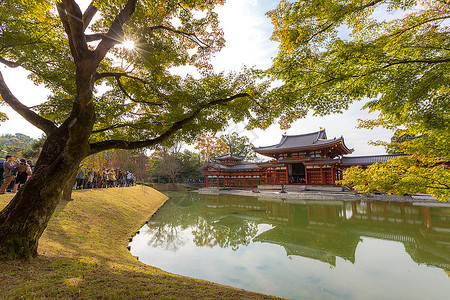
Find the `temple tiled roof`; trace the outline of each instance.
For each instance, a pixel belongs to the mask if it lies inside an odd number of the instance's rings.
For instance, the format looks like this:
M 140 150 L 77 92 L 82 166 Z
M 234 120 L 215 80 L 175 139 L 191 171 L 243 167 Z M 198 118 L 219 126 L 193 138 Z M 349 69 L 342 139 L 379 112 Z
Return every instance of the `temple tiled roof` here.
M 242 157 L 230 154 L 224 154 L 226 155 L 217 156 L 212 158 L 212 159 L 217 160 L 223 160 L 233 158 L 231 159 L 239 160 L 243 160 L 244 158 Z
M 315 132 L 306 134 L 296 135 L 283 135 L 280 142 L 274 145 L 254 148 L 254 151 L 259 152 L 279 152 L 285 150 L 289 150 L 305 148 L 315 148 L 328 145 L 334 144 L 338 142 L 342 143 L 343 147 L 348 150 L 348 154 L 352 152 L 352 150 L 347 148 L 344 143 L 343 137 L 331 139 L 327 139 L 325 129 Z
M 260 151 L 268 151 L 295 148 L 314 145 L 319 140 L 326 139 L 326 134 L 325 129 L 319 130 L 321 131 L 306 134 L 296 135 L 282 135 L 281 141 L 277 144 L 269 146 L 257 147 L 253 150 Z
M 211 162 L 208 163 L 208 164 L 201 168 L 202 169 L 206 168 L 209 165 L 213 167 L 214 168 L 225 170 L 244 170 L 255 169 L 259 169 L 259 167 L 256 163 L 252 163 L 238 164 L 231 166 L 224 165 L 219 163 Z

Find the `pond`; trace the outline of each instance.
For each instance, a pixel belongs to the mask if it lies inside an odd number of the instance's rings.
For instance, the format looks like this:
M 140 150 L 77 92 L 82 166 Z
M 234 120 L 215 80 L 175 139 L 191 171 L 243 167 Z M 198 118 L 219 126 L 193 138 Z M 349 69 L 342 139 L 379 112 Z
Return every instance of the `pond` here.
M 202 195 L 194 193 L 170 192 L 170 198 L 130 242 L 131 253 L 147 264 L 175 273 L 261 293 L 294 299 L 448 299 L 450 291 L 450 207 L 417 206 L 410 203 L 394 202 L 299 200 L 262 199 L 227 195 Z

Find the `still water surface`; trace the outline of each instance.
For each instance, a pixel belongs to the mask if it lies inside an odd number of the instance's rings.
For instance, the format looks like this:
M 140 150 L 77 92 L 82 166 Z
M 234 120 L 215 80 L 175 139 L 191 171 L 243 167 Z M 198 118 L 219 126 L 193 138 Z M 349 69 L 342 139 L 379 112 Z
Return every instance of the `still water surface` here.
M 450 299 L 450 206 L 442 207 L 414 206 L 408 203 L 353 201 L 305 201 L 295 204 L 277 199 L 272 200 L 226 195 L 201 195 L 194 193 L 170 192 L 170 198 L 142 229 L 130 244 L 132 254 L 138 256 L 140 261 L 173 273 L 199 278 L 252 291 L 295 299 Z

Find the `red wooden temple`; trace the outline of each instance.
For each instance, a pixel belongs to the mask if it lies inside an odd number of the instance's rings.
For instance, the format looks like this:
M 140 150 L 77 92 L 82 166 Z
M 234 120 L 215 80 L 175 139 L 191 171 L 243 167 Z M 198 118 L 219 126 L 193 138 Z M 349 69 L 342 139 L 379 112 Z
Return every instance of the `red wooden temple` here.
M 265 174 L 263 169 L 262 169 L 255 163 L 242 163 L 243 158 L 238 156 L 229 154 L 213 158 L 215 162 L 210 162 L 205 166 L 201 168 L 206 179 L 206 186 L 229 187 L 254 187 L 263 184 L 263 179 Z
M 206 187 L 252 187 L 264 184 L 296 184 L 319 185 L 335 185 L 336 181 L 342 179 L 342 173 L 347 167 L 358 165 L 366 166 L 376 162 L 384 162 L 397 155 L 385 155 L 350 157 L 343 157 L 352 153 L 354 149 L 349 149 L 345 144 L 342 136 L 339 138 L 327 139 L 325 128 L 317 132 L 299 135 L 283 135 L 280 142 L 274 145 L 254 148 L 255 152 L 273 159 L 263 163 L 244 163 L 243 158 L 229 154 L 213 158 L 214 160 L 201 168 L 206 179 Z

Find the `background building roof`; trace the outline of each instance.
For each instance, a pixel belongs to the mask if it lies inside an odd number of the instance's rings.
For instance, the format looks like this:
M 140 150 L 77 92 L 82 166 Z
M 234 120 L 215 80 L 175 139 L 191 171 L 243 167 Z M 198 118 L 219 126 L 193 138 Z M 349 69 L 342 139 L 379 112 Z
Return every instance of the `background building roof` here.
M 400 156 L 404 156 L 401 154 L 389 154 L 385 155 L 364 156 L 346 157 L 342 157 L 340 160 L 340 164 L 343 165 L 369 165 L 375 163 L 383 163 L 391 159 Z

